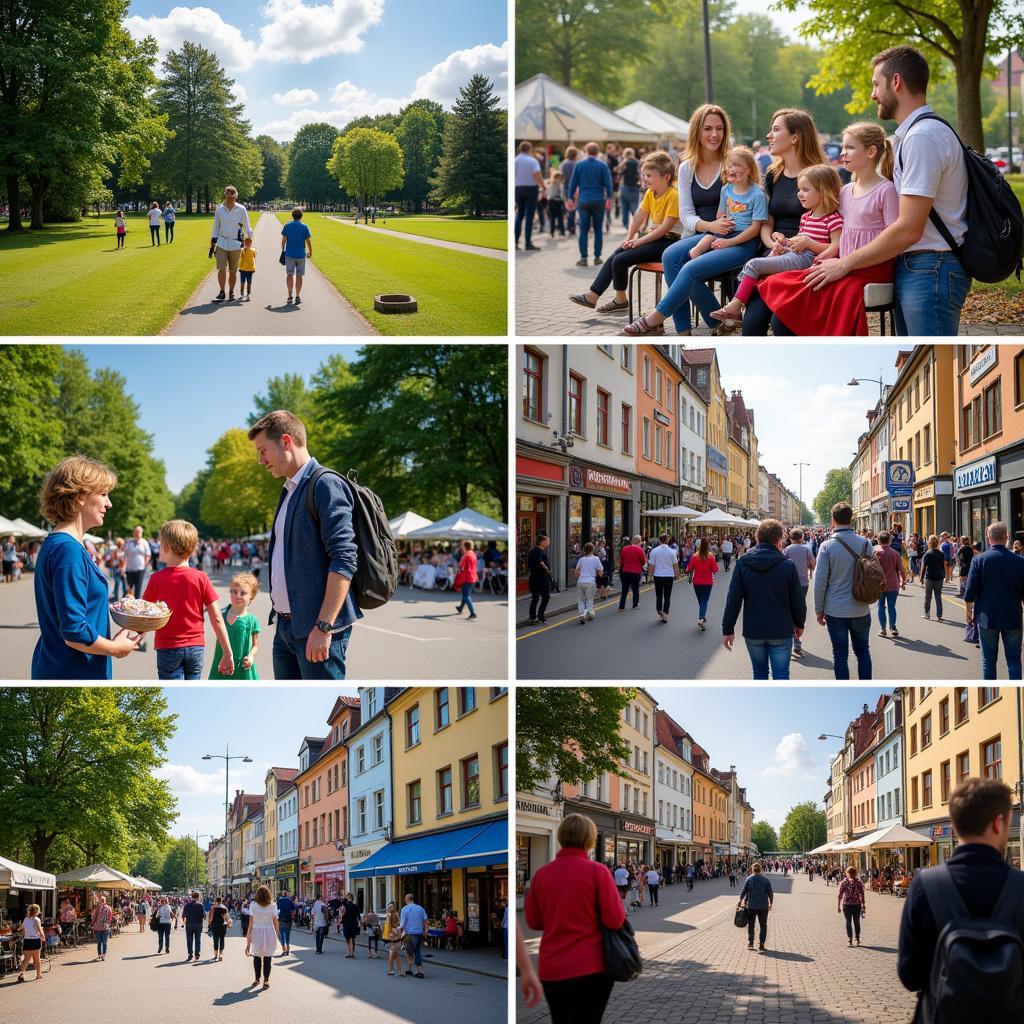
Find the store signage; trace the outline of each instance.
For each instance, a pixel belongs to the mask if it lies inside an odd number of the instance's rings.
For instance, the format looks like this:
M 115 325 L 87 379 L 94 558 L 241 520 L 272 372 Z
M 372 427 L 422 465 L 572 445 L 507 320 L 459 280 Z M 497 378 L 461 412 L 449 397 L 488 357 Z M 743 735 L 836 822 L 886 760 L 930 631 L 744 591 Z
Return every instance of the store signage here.
M 907 487 L 914 484 L 914 468 L 911 460 L 895 460 L 885 463 L 885 470 L 886 490 L 893 494 L 900 493 L 893 488 Z
M 925 500 L 934 498 L 934 484 L 931 483 L 919 485 L 914 492 L 914 499 L 919 502 Z
M 631 493 L 631 483 L 627 478 L 603 470 L 585 469 L 585 484 L 586 488 L 609 490 L 624 493 Z
M 905 497 L 894 497 L 891 502 L 891 511 L 894 513 L 908 513 L 912 512 L 912 499 Z
M 973 360 L 969 368 L 969 382 L 973 385 L 993 367 L 996 365 L 998 355 L 997 350 L 995 345 L 991 345 Z
M 956 469 L 954 473 L 954 486 L 957 491 L 962 491 L 995 483 L 997 478 L 996 463 L 995 456 L 990 456 Z
M 630 833 L 648 836 L 655 836 L 655 826 L 621 819 L 620 824 L 620 831 Z
M 930 838 L 935 839 L 943 839 L 951 837 L 951 825 L 934 825 L 931 830 L 930 834 Z
M 667 426 L 671 425 L 670 417 L 659 410 L 655 409 L 653 414 L 655 421 Z
M 516 800 L 516 807 L 517 811 L 546 816 L 551 816 L 551 806 L 537 802 L 524 800 Z
M 278 877 L 286 875 L 293 875 L 296 869 L 294 864 L 289 864 L 287 865 L 278 865 L 276 869 L 276 874 Z
M 707 459 L 708 467 L 722 473 L 728 473 L 728 461 L 726 456 L 712 445 L 707 444 Z
M 367 846 L 355 848 L 351 847 L 346 849 L 346 861 L 349 863 L 365 859 L 378 850 L 382 844 L 378 844 L 375 846 Z

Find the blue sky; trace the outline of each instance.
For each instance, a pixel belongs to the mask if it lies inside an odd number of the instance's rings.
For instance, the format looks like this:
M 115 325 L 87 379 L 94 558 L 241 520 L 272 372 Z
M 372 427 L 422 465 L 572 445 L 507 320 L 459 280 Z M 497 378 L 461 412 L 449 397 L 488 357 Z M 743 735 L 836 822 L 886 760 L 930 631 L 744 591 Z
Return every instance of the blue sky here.
M 849 722 L 860 714 L 865 703 L 873 709 L 882 690 L 850 687 L 735 687 L 681 687 L 647 689 L 651 695 L 710 755 L 712 767 L 723 771 L 736 764 L 740 785 L 747 788 L 748 800 L 755 810 L 755 820 L 766 820 L 778 830 L 791 806 L 809 799 L 820 805 L 825 792 L 830 760 L 842 744 L 839 740 L 818 741 L 817 737 L 824 733 L 843 735 Z
M 809 508 L 829 469 L 849 465 L 855 453 L 858 436 L 867 428 L 866 412 L 878 401 L 878 384 L 864 384 L 851 388 L 847 383 L 852 377 L 882 379 L 888 386 L 896 379 L 895 361 L 900 346 L 890 344 L 813 344 L 718 344 L 716 348 L 725 394 L 741 389 L 747 407 L 753 408 L 761 465 L 778 476 L 795 493 L 799 493 L 799 474 L 793 462 L 810 462 L 803 469 L 803 499 Z
M 119 371 L 127 380 L 127 389 L 140 407 L 139 425 L 154 437 L 154 454 L 165 462 L 167 483 L 172 492 L 179 492 L 206 463 L 206 451 L 228 428 L 245 426 L 256 393 L 265 393 L 267 379 L 290 372 L 302 374 L 308 380 L 331 353 L 338 352 L 352 362 L 358 357 L 359 345 L 308 345 L 291 343 L 278 345 L 235 346 L 231 345 L 84 345 L 79 347 L 93 370 L 106 367 Z
M 152 35 L 160 46 L 160 58 L 187 39 L 214 51 L 237 85 L 236 97 L 243 101 L 255 134 L 265 133 L 286 142 L 301 125 L 323 119 L 340 127 L 357 116 L 394 111 L 414 98 L 433 98 L 449 109 L 461 86 L 476 72 L 487 74 L 505 103 L 507 95 L 507 7 L 504 0 L 328 0 L 202 0 L 193 6 L 162 0 L 132 0 L 126 26 L 135 37 Z
M 169 711 L 178 715 L 177 731 L 167 750 L 167 763 L 156 774 L 168 780 L 178 800 L 178 817 L 169 830 L 173 836 L 191 833 L 223 835 L 224 759 L 202 761 L 203 754 L 225 754 L 225 744 L 230 744 L 230 754 L 251 756 L 253 764 L 231 761 L 229 781 L 231 798 L 236 789 L 263 794 L 265 775 L 269 767 L 298 767 L 298 751 L 304 736 L 325 736 L 328 731 L 326 720 L 339 694 L 358 696 L 355 688 L 334 689 L 295 685 L 288 687 L 254 687 L 244 690 L 228 687 L 166 687 Z M 199 844 L 205 848 L 210 840 L 202 839 Z

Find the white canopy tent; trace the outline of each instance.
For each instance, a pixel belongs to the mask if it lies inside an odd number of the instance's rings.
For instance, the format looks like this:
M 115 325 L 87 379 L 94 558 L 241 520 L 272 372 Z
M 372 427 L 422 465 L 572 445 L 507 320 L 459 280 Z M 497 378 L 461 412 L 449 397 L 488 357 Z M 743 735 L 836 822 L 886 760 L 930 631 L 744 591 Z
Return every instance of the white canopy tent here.
M 101 864 L 95 864 L 71 871 L 56 876 L 56 882 L 63 887 L 93 887 L 111 889 L 130 889 L 139 888 L 136 880 L 125 874 Z
M 688 122 L 643 100 L 639 100 L 618 109 L 614 113 L 654 133 L 663 139 L 676 139 L 684 141 L 689 137 L 689 126 Z
M 57 883 L 55 876 L 46 872 L 0 857 L 0 887 L 7 888 L 23 888 L 35 891 L 52 890 L 56 889 Z
M 23 519 L 19 517 L 11 521 L 11 525 L 16 536 L 24 537 L 30 539 L 41 539 L 47 536 L 46 531 L 34 526 Z
M 840 849 L 847 851 L 865 851 L 871 849 L 900 849 L 908 847 L 925 847 L 931 845 L 932 840 L 901 825 L 894 824 L 842 845 Z
M 411 540 L 419 539 L 426 540 L 495 540 L 507 542 L 509 535 L 509 525 L 499 522 L 469 508 L 464 508 L 443 519 L 406 533 L 406 537 Z
M 0 516 L 0 534 L 3 534 L 5 537 L 13 534 L 17 535 L 17 528 L 15 527 L 14 522 L 1 515 Z
M 656 143 L 659 138 L 657 133 L 644 128 L 544 74 L 538 74 L 517 85 L 515 95 L 515 139 L 537 142 L 555 142 L 584 145 L 588 142 Z
M 389 521 L 389 527 L 393 537 L 397 539 L 406 539 L 411 531 L 431 525 L 431 520 L 410 510 L 406 511 Z
M 145 890 L 158 891 L 162 890 L 162 886 L 142 876 L 136 876 L 135 880 L 138 884 L 138 887 Z
M 724 510 L 718 509 L 711 509 L 690 520 L 690 525 L 707 526 L 728 526 L 749 525 L 746 521 Z
M 816 855 L 831 852 L 833 852 L 835 848 L 835 843 L 827 842 L 809 851 L 808 850 L 808 855 Z
M 641 515 L 658 518 L 673 518 L 692 519 L 703 514 L 699 511 L 684 505 L 675 505 L 661 508 L 642 511 Z

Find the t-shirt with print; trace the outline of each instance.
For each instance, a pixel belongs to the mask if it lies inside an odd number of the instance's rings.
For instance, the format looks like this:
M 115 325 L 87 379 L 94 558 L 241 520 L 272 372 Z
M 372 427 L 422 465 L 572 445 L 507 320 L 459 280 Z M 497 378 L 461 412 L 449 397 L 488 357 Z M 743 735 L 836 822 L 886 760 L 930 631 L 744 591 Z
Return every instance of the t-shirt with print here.
M 206 606 L 217 602 L 218 596 L 209 578 L 199 570 L 183 566 L 162 568 L 151 576 L 144 593 L 144 599 L 153 602 L 164 601 L 171 610 L 171 618 L 166 626 L 155 632 L 155 649 L 160 650 L 204 645 L 204 613 Z
M 285 252 L 286 258 L 297 259 L 303 259 L 306 255 L 305 240 L 312 236 L 309 227 L 300 220 L 294 219 L 282 226 L 281 235 L 286 239 Z
M 728 181 L 722 188 L 719 204 L 719 215 L 727 215 L 733 218 L 735 234 L 750 228 L 754 220 L 765 221 L 768 215 L 766 195 L 759 185 L 750 185 L 744 193 L 736 193 L 734 185 Z
M 649 227 L 653 228 L 670 218 L 679 219 L 678 197 L 678 190 L 670 187 L 659 197 L 655 195 L 652 189 L 646 190 L 640 205 L 640 209 L 648 214 L 649 220 Z

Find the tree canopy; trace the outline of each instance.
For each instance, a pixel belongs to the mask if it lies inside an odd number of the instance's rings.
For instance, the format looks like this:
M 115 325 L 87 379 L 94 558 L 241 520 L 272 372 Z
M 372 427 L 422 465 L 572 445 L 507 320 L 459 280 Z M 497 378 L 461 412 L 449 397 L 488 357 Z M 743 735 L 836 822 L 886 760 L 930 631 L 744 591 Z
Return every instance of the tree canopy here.
M 315 122 L 301 127 L 288 147 L 288 161 L 285 182 L 289 197 L 310 207 L 341 202 L 344 198 L 337 181 L 326 167 L 331 158 L 335 140 L 339 134 L 338 129 L 326 122 Z
M 813 500 L 813 506 L 817 521 L 827 526 L 831 519 L 831 510 L 834 504 L 841 502 L 852 503 L 852 473 L 848 467 L 838 467 L 829 470 L 826 475 L 822 489 Z
M 267 529 L 273 517 L 280 493 L 281 483 L 274 480 L 264 468 L 258 465 L 253 445 L 248 439 L 246 430 L 233 428 L 225 432 L 209 450 L 206 481 L 200 499 L 199 507 L 202 520 L 225 536 L 244 536 Z
M 768 851 L 776 851 L 780 849 L 778 837 L 775 830 L 768 822 L 762 820 L 753 822 L 751 832 L 751 840 L 762 856 Z
M 780 849 L 802 852 L 806 852 L 825 843 L 827 835 L 827 820 L 824 812 L 812 801 L 805 801 L 791 808 L 778 834 Z
M 402 149 L 394 136 L 378 129 L 366 127 L 355 127 L 335 139 L 327 169 L 338 181 L 343 190 L 356 197 L 364 210 L 388 192 L 401 188 L 404 179 Z
M 283 145 L 267 135 L 263 134 L 256 137 L 255 142 L 261 153 L 263 169 L 263 182 L 252 197 L 256 203 L 266 203 L 283 198 L 286 192 L 285 183 L 287 164 L 287 150 Z

